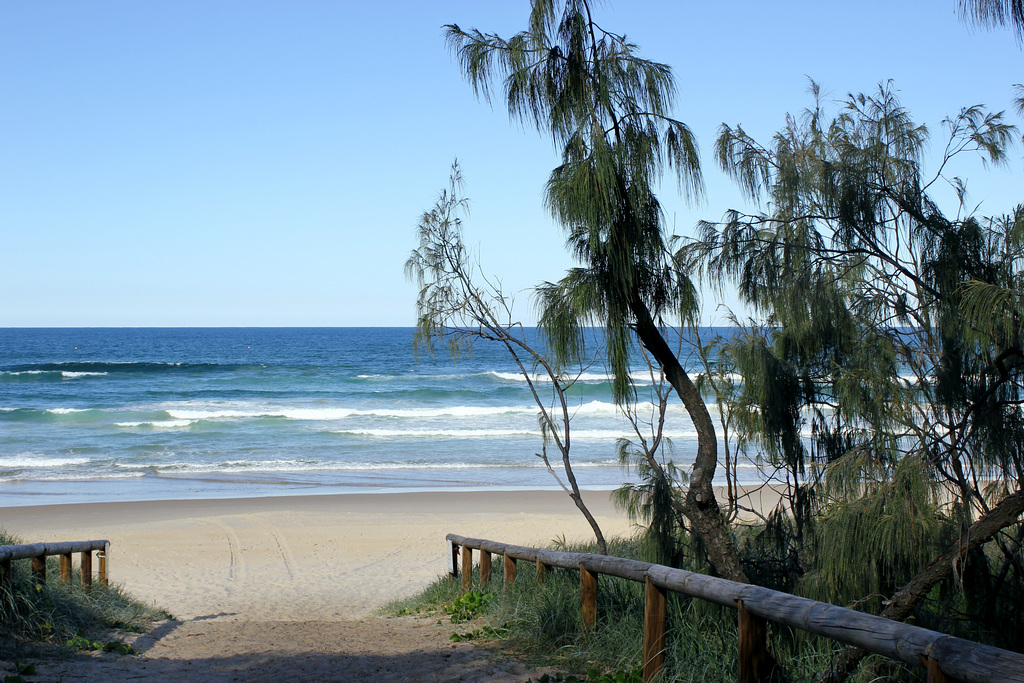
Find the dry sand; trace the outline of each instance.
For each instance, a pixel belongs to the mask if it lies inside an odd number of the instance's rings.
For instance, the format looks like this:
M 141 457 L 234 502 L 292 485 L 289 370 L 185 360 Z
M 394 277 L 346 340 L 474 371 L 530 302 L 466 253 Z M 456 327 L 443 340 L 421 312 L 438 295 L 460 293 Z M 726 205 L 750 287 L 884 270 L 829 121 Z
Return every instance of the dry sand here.
M 468 643 L 454 644 L 448 639 L 453 627 L 415 618 L 388 619 L 374 616 L 375 609 L 393 599 L 413 594 L 448 569 L 445 534 L 452 533 L 525 545 L 545 544 L 559 535 L 571 540 L 587 540 L 590 528 L 565 494 L 556 492 L 454 492 L 446 493 L 370 494 L 0 508 L 0 526 L 27 541 L 107 539 L 111 542 L 109 568 L 111 579 L 124 584 L 136 597 L 166 609 L 176 617 L 136 643 L 141 657 L 107 655 L 66 662 L 37 662 L 37 681 L 91 677 L 95 680 L 244 680 L 525 681 L 532 673 L 513 663 L 491 663 L 491 653 Z M 607 535 L 628 533 L 628 522 L 609 504 L 607 493 L 592 492 L 585 496 Z M 10 662 L 2 671 L 14 672 Z
M 103 539 L 110 540 L 109 576 L 142 600 L 160 606 L 176 617 L 134 643 L 139 656 L 83 656 L 71 661 L 38 661 L 34 680 L 101 680 L 232 681 L 239 680 L 522 681 L 540 674 L 513 662 L 496 661 L 491 652 L 470 643 L 453 644 L 448 637 L 455 627 L 427 619 L 378 617 L 374 611 L 389 601 L 415 593 L 448 569 L 446 533 L 524 545 L 543 545 L 560 536 L 573 541 L 593 538 L 588 526 L 567 496 L 559 492 L 451 492 L 440 493 L 358 494 L 215 500 L 165 501 L 0 508 L 0 526 L 28 542 Z M 607 536 L 630 533 L 628 520 L 611 505 L 606 492 L 590 492 L 584 496 Z M 14 673 L 13 662 L 0 662 L 0 672 Z M 757 507 L 772 503 L 778 497 L 768 492 Z

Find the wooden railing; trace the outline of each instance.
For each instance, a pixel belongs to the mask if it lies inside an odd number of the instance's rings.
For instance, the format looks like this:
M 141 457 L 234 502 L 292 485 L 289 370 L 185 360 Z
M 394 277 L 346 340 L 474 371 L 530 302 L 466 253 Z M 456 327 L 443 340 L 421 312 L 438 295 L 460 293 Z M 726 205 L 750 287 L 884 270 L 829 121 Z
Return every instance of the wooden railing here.
M 595 629 L 598 576 L 604 574 L 646 584 L 646 598 L 643 651 L 643 680 L 652 681 L 664 664 L 667 591 L 673 591 L 738 610 L 739 682 L 744 683 L 767 680 L 770 675 L 766 624 L 769 620 L 926 669 L 929 683 L 959 680 L 986 683 L 1001 681 L 1024 681 L 1024 655 L 899 622 L 773 590 L 655 564 L 602 555 L 564 552 L 508 544 L 447 534 L 451 552 L 450 574 L 458 576 L 460 547 L 463 590 L 470 588 L 473 550 L 479 550 L 481 583 L 490 580 L 492 554 L 503 555 L 505 582 L 515 581 L 517 560 L 536 562 L 538 582 L 543 582 L 551 566 L 579 571 L 582 621 L 585 629 Z
M 73 554 L 80 554 L 81 585 L 88 590 L 93 584 L 93 551 L 97 552 L 98 568 L 97 581 L 105 586 L 108 582 L 108 562 L 109 540 L 92 540 L 86 541 L 58 542 L 0 546 L 0 582 L 6 584 L 11 578 L 11 564 L 13 560 L 31 559 L 33 580 L 44 585 L 47 579 L 47 568 L 46 557 L 53 556 L 60 556 L 60 580 L 66 583 L 71 582 Z

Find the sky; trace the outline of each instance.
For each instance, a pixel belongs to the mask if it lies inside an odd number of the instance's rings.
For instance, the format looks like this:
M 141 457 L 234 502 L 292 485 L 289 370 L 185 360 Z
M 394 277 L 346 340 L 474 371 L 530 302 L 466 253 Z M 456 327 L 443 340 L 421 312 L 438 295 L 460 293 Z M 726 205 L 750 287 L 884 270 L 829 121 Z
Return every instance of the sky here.
M 0 327 L 71 326 L 412 326 L 417 289 L 403 275 L 419 216 L 433 205 L 457 157 L 472 209 L 464 230 L 484 269 L 517 296 L 523 322 L 531 322 L 529 289 L 575 265 L 563 249 L 563 234 L 542 207 L 542 186 L 559 157 L 549 139 L 511 120 L 499 101 L 493 107 L 477 99 L 444 44 L 442 26 L 451 23 L 508 36 L 526 27 L 528 0 L 393 0 L 389 2 L 271 0 L 54 0 L 46 2 L 0 2 Z M 707 189 L 703 202 L 686 203 L 667 182 L 660 193 L 669 226 L 677 234 L 690 235 L 696 222 L 746 205 L 734 186 L 714 165 L 712 146 L 721 123 L 738 124 L 762 142 L 809 103 L 808 78 L 818 81 L 832 100 L 892 79 L 905 106 L 941 140 L 941 120 L 979 102 L 1022 124 L 1012 105 L 1012 84 L 1024 82 L 1024 52 L 1008 29 L 976 30 L 958 21 L 955 0 L 773 1 L 620 0 L 596 4 L 597 23 L 638 43 L 642 56 L 672 66 L 679 90 L 674 115 L 692 127 L 700 145 Z M 1024 154 L 1018 144 L 1006 169 L 988 169 L 973 161 L 956 169 L 984 214 L 1006 212 L 1021 200 Z M 718 321 L 732 300 L 717 301 L 708 293 L 705 320 Z

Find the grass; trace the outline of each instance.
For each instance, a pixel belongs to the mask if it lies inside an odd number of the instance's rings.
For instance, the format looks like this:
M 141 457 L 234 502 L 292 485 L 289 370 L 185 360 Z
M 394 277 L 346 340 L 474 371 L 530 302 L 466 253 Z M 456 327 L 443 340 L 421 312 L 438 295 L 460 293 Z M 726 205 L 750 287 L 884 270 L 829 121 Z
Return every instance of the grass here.
M 544 584 L 537 585 L 535 566 L 520 561 L 515 584 L 503 584 L 499 571 L 494 571 L 487 586 L 463 597 L 460 580 L 441 575 L 419 595 L 385 606 L 384 615 L 419 614 L 455 621 L 468 615 L 460 614 L 460 603 L 479 605 L 467 621 L 465 633 L 456 633 L 456 640 L 481 640 L 534 666 L 561 672 L 564 680 L 593 681 L 639 681 L 643 633 L 644 585 L 607 575 L 599 578 L 597 627 L 590 633 L 581 628 L 578 571 L 551 568 Z M 737 627 L 735 610 L 670 592 L 668 610 L 666 663 L 659 680 L 663 683 L 733 681 L 737 679 Z M 772 650 L 789 681 L 815 680 L 841 647 L 832 641 L 773 624 L 769 636 Z M 905 666 L 878 658 L 872 665 L 862 666 L 854 681 L 893 680 L 924 680 L 923 671 L 911 671 Z M 642 544 L 634 539 L 609 540 L 609 554 L 643 560 Z M 555 542 L 552 548 L 574 552 L 595 552 L 595 547 Z M 474 566 L 472 586 L 479 589 L 479 568 Z M 493 592 L 491 599 L 480 597 Z
M 141 632 L 154 621 L 171 618 L 168 613 L 138 601 L 118 585 L 93 584 L 91 590 L 84 590 L 80 584 L 80 571 L 75 567 L 70 585 L 51 579 L 45 584 L 38 584 L 31 575 L 29 560 L 12 561 L 10 582 L 0 587 L 0 656 L 22 656 L 55 649 L 66 650 L 102 650 L 127 654 L 132 651 L 124 641 L 125 634 Z M 47 577 L 59 577 L 59 557 L 49 557 L 47 563 Z M 0 530 L 0 545 L 21 544 L 21 540 Z

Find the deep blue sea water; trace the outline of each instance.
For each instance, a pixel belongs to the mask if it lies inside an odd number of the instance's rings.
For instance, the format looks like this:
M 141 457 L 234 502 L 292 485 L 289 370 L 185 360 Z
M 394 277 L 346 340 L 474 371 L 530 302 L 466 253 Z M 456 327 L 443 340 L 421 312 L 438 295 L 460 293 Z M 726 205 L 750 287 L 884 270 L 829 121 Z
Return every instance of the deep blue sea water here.
M 478 342 L 470 358 L 459 361 L 413 353 L 411 328 L 242 328 L 72 329 L 0 329 L 0 506 L 90 501 L 198 498 L 406 490 L 558 488 L 535 454 L 542 449 L 537 411 L 525 382 L 501 345 Z M 606 370 L 598 366 L 587 369 L 572 390 L 572 453 L 581 486 L 592 489 L 610 489 L 628 478 L 616 459 L 615 439 L 631 436 L 630 426 L 612 403 Z M 688 466 L 695 450 L 695 433 L 681 406 L 672 407 L 667 427 L 677 464 Z M 642 389 L 646 372 L 637 367 L 637 383 Z

